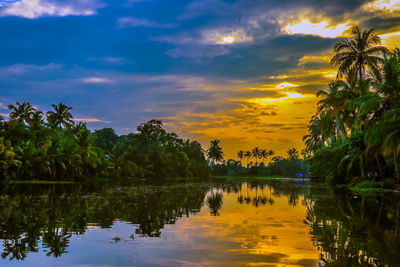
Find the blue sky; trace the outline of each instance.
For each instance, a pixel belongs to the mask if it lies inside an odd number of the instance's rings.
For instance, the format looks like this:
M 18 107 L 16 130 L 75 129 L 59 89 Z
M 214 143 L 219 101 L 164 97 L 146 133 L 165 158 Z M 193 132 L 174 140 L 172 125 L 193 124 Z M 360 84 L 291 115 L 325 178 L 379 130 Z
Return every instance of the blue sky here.
M 306 125 L 315 108 L 315 92 L 324 87 L 334 76 L 328 61 L 334 44 L 352 26 L 374 27 L 384 38 L 384 44 L 395 46 L 400 38 L 400 1 L 345 1 L 239 0 L 235 1 L 209 0 L 184 1 L 142 0 L 71 0 L 67 1 L 49 0 L 26 0 L 18 1 L 0 1 L 0 114 L 7 115 L 6 105 L 20 101 L 28 101 L 46 112 L 51 104 L 62 101 L 73 107 L 74 117 L 87 122 L 91 129 L 113 126 L 120 134 L 134 131 L 139 123 L 154 118 L 162 119 L 168 128 L 183 136 L 198 139 L 204 144 L 214 138 L 219 138 L 228 149 L 228 154 L 238 149 L 250 149 L 253 145 L 279 150 L 283 146 L 301 146 L 301 136 L 306 133 Z

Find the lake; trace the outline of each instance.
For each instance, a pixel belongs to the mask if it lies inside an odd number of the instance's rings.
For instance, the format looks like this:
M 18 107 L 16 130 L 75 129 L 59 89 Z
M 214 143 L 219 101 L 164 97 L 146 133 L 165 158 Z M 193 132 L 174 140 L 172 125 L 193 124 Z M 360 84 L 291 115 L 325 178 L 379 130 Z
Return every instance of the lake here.
M 250 180 L 238 179 L 238 181 L 218 180 L 211 182 L 172 183 L 161 185 L 144 184 L 137 186 L 100 184 L 40 185 L 3 185 L 0 194 L 0 266 L 321 266 L 400 266 L 400 231 L 399 226 L 400 198 L 392 194 L 361 196 L 342 189 L 333 189 L 324 185 L 310 185 L 308 180 L 290 179 Z

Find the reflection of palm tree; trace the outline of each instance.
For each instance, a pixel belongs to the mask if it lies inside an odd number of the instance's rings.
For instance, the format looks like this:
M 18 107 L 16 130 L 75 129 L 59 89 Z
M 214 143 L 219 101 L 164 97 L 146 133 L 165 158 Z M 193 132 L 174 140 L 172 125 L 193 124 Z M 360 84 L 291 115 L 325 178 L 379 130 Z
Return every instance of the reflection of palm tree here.
M 249 204 L 251 200 L 250 196 L 249 195 L 248 189 L 248 185 L 246 182 L 246 186 L 247 196 L 246 195 L 245 199 L 246 204 Z
M 60 257 L 62 254 L 66 253 L 66 248 L 68 247 L 69 239 L 71 236 L 71 234 L 59 233 L 58 229 L 57 228 L 55 229 L 50 231 L 44 234 L 43 239 L 43 245 L 44 247 L 49 249 L 49 250 L 46 254 L 46 256 Z
M 256 195 L 257 196 L 253 197 L 253 205 L 256 207 L 258 207 L 259 203 L 258 194 L 258 186 L 256 186 Z
M 272 192 L 271 191 L 272 187 L 269 186 L 269 188 L 270 196 L 268 201 L 271 206 L 274 202 L 274 200 L 272 198 Z
M 207 204 L 210 209 L 210 214 L 211 214 L 218 217 L 219 213 L 218 211 L 222 208 L 223 201 L 223 193 L 221 192 L 212 192 L 207 198 Z
M 23 239 L 15 240 L 5 240 L 3 244 L 4 248 L 3 247 L 3 251 L 1 254 L 2 259 L 6 259 L 10 254 L 9 260 L 13 260 L 14 259 L 18 260 L 22 260 L 26 258 L 27 252 L 26 245 L 24 241 L 23 243 Z

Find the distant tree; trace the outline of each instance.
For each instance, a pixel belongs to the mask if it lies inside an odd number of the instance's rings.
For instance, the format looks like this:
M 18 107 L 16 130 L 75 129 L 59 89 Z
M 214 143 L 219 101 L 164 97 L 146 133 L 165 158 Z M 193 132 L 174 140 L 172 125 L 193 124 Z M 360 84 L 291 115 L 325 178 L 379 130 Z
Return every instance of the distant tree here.
M 35 110 L 33 106 L 28 102 L 24 102 L 20 104 L 19 102 L 16 102 L 16 105 L 8 105 L 8 109 L 10 109 L 11 110 L 10 117 L 11 120 L 18 120 L 26 122 L 29 121 L 30 117 L 34 114 Z
M 95 145 L 103 149 L 108 154 L 112 152 L 113 148 L 118 141 L 119 139 L 118 135 L 115 133 L 114 129 L 110 128 L 104 128 L 100 130 L 95 130 L 95 134 L 97 138 L 95 141 Z
M 252 153 L 252 157 L 256 159 L 256 165 L 258 165 L 258 160 L 260 155 L 260 151 L 258 147 L 257 147 L 253 149 L 251 153 Z
M 270 158 L 270 164 L 272 160 L 272 156 L 276 153 L 272 150 L 270 150 L 269 149 L 268 154 Z
M 63 126 L 67 128 L 73 125 L 74 123 L 72 113 L 71 115 L 70 110 L 72 110 L 72 107 L 70 107 L 61 102 L 58 105 L 52 104 L 54 111 L 48 111 L 47 114 L 47 118 L 48 122 L 54 126 L 58 127 L 62 127 Z
M 222 149 L 219 144 L 220 142 L 220 140 L 216 140 L 218 139 L 210 141 L 210 146 L 208 150 L 207 151 L 207 155 L 208 157 L 212 162 L 214 164 L 223 160 L 223 153 Z
M 299 158 L 299 153 L 296 148 L 291 148 L 287 151 L 288 157 L 291 160 L 295 160 Z
M 276 156 L 272 158 L 273 163 L 274 162 L 278 162 L 284 160 L 284 158 L 280 156 Z
M 240 161 L 241 162 L 244 158 L 245 157 L 244 154 L 245 152 L 243 150 L 239 150 L 241 151 L 238 151 L 237 156 Z
M 246 151 L 244 154 L 244 156 L 245 156 L 247 160 L 247 164 L 246 167 L 248 167 L 249 163 L 249 159 L 251 158 L 252 154 L 250 151 Z
M 264 162 L 264 161 L 269 155 L 267 151 L 268 150 L 262 149 L 260 152 L 260 157 L 262 161 L 263 164 Z

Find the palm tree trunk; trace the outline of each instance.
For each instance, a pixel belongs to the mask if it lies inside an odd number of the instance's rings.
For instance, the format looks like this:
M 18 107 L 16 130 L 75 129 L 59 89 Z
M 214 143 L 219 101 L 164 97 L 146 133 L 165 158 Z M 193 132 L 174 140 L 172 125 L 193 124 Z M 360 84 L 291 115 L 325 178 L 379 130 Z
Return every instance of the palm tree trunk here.
M 343 144 L 344 139 L 343 141 L 343 137 L 339 126 L 337 115 L 335 115 L 335 120 L 338 134 L 340 137 Z
M 396 151 L 393 155 L 394 157 L 394 161 L 396 173 L 396 178 L 399 180 L 400 179 L 398 167 L 397 162 L 396 155 Z
M 400 202 L 398 202 L 397 205 L 396 220 L 396 224 L 395 233 L 397 236 L 398 232 L 398 226 L 399 216 L 399 212 Z
M 380 176 L 380 178 L 383 178 L 383 173 L 380 163 L 379 159 L 377 154 L 375 154 L 375 158 L 377 162 L 379 172 Z
M 361 156 L 360 161 L 360 169 L 362 178 L 363 178 L 367 177 L 365 176 L 364 163 L 364 158 L 361 154 L 360 158 Z

